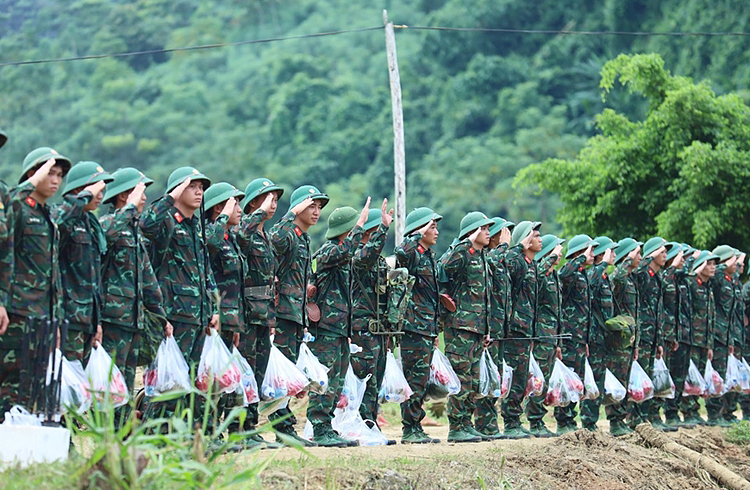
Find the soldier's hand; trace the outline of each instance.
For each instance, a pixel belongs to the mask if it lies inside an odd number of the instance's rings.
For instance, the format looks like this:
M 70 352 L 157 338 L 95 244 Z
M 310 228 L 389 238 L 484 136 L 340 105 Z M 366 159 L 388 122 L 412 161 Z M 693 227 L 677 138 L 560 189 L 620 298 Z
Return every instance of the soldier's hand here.
M 553 249 L 552 254 L 553 255 L 560 257 L 562 256 L 562 245 L 558 245 Z
M 679 343 L 676 341 L 672 341 L 672 343 L 671 348 L 672 352 L 676 352 L 679 348 Z
M 311 197 L 306 197 L 303 201 L 292 208 L 291 211 L 295 216 L 297 216 L 311 205 L 312 205 L 314 201 Z
M 269 330 L 269 335 L 270 337 L 274 337 L 276 334 L 276 329 L 275 327 L 271 327 Z
M 522 244 L 523 250 L 527 250 L 530 246 L 533 236 L 533 230 L 520 242 L 521 246 Z
M 730 355 L 733 355 L 734 353 L 734 347 L 735 346 L 732 345 L 728 346 L 728 351 Z
M 697 259 L 699 256 L 701 252 L 700 250 L 695 250 L 692 255 L 693 260 L 694 259 Z
M 709 360 L 713 361 L 713 351 L 712 349 L 708 349 L 707 356 Z
M 615 255 L 612 248 L 605 250 L 603 257 L 603 262 L 604 262 L 609 265 L 613 265 L 615 257 Z
M 236 199 L 234 197 L 230 197 L 225 203 L 225 204 L 220 214 L 225 215 L 229 217 L 233 214 L 236 203 Z
M 146 186 L 141 180 L 135 187 L 128 196 L 127 200 L 127 204 L 131 204 L 137 207 L 139 207 L 142 201 Z
M 233 342 L 234 347 L 239 347 L 240 335 L 240 333 L 238 332 L 234 332 L 233 335 L 232 344 Z
M 61 332 L 59 328 L 59 326 L 57 330 L 56 341 L 56 348 L 59 349 L 60 349 L 61 341 Z
M 95 347 L 102 344 L 101 343 L 103 339 L 103 330 L 101 325 L 97 325 L 96 329 L 96 333 L 94 335 L 92 344 Z
M 50 171 L 56 162 L 54 158 L 48 160 L 35 171 L 35 172 L 28 180 L 35 188 L 48 176 Z
M 587 344 L 585 345 L 585 349 L 586 357 L 588 358 L 590 356 L 589 345 Z
M 387 206 L 388 202 L 387 199 L 384 199 L 381 208 L 381 221 L 385 227 L 389 227 L 393 220 L 394 211 L 392 207 L 389 211 L 387 211 Z
M 218 330 L 220 317 L 218 313 L 213 315 L 212 316 L 209 325 L 212 329 Z
M 584 255 L 586 259 L 587 262 L 593 260 L 593 248 L 591 245 L 587 247 L 584 253 Z
M 175 187 L 169 194 L 175 201 L 179 200 L 185 190 L 191 183 L 192 179 L 188 178 L 187 179 Z
M 270 212 L 271 207 L 274 199 L 275 197 L 275 193 L 273 192 L 268 192 L 265 198 L 260 206 L 260 209 L 267 213 Z
M 482 227 L 478 228 L 473 232 L 468 237 L 471 243 L 474 244 L 476 241 L 478 237 L 482 232 Z
M 371 199 L 368 195 L 368 197 L 362 210 L 361 211 L 359 218 L 356 224 L 357 226 L 362 227 L 365 225 L 368 219 L 369 215 L 369 208 L 371 200 Z
M 166 338 L 172 337 L 174 333 L 174 331 L 173 327 L 171 323 L 167 321 L 167 322 L 164 328 L 164 333 Z
M 562 352 L 560 346 L 556 347 L 555 355 L 558 360 L 562 361 Z
M 634 350 L 634 360 L 636 360 L 637 361 L 639 357 L 639 350 L 637 346 Z
M 433 347 L 434 349 L 438 349 L 439 347 L 439 337 L 436 336 L 434 339 L 433 343 Z
M 660 360 L 663 356 L 664 350 L 663 351 L 663 346 L 659 345 L 660 346 L 657 346 L 656 358 Z
M 627 258 L 631 260 L 634 260 L 637 255 L 638 255 L 640 247 L 637 247 L 627 255 Z
M 654 258 L 660 254 L 664 251 L 666 247 L 662 246 L 657 249 L 650 254 L 649 255 L 648 257 L 650 258 Z
M 673 266 L 676 268 L 680 268 L 682 265 L 684 261 L 684 254 L 682 250 L 678 252 L 673 261 Z
M 0 306 L 0 335 L 3 335 L 6 331 L 9 324 L 9 319 L 6 308 L 4 306 Z
M 489 334 L 485 336 L 483 340 L 483 347 L 485 348 L 489 347 L 492 342 L 492 340 Z
M 104 189 L 106 185 L 106 182 L 102 180 L 99 181 L 85 187 L 83 190 L 84 192 L 87 191 L 91 192 L 94 197 L 98 196 Z
M 707 265 L 707 261 L 704 261 L 697 269 L 696 267 L 695 273 L 696 275 L 700 275 Z
M 511 233 L 509 229 L 509 228 L 506 227 L 501 229 L 500 233 L 499 242 L 502 244 L 506 244 L 506 245 L 510 244 L 511 237 Z
M 432 225 L 434 221 L 435 220 L 430 220 L 427 224 L 418 230 L 418 233 L 423 236 L 425 235 Z

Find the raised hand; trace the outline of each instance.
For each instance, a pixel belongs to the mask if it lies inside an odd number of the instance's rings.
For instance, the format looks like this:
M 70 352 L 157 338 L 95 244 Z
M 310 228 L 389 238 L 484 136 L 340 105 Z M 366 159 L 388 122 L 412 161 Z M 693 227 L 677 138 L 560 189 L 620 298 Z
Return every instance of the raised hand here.
M 559 244 L 553 249 L 552 254 L 552 255 L 556 255 L 557 257 L 561 257 L 562 255 L 562 246 L 563 245 Z
M 532 231 L 519 243 L 523 246 L 523 250 L 527 250 L 530 246 L 532 239 L 533 235 L 533 231 Z
M 306 197 L 303 201 L 292 208 L 291 211 L 295 216 L 297 216 L 311 205 L 312 205 L 314 201 L 311 197 Z
M 99 181 L 85 187 L 83 191 L 88 191 L 92 193 L 93 196 L 96 196 L 100 194 L 104 189 L 106 185 L 106 182 L 102 180 Z
M 418 234 L 419 232 L 423 237 L 426 233 L 430 228 L 434 222 L 434 220 L 430 220 L 427 224 L 418 230 Z
M 387 199 L 384 199 L 381 208 L 381 221 L 385 227 L 389 227 L 393 220 L 393 216 L 394 210 L 390 208 L 390 211 L 387 211 L 387 206 L 388 202 Z
M 363 227 L 366 223 L 368 219 L 369 215 L 369 208 L 371 200 L 371 199 L 368 195 L 368 197 L 364 206 L 361 212 L 358 220 L 356 224 L 360 227 Z
M 500 231 L 500 243 L 503 244 L 510 244 L 511 238 L 511 234 L 510 230 L 506 227 Z
M 42 180 L 43 180 L 48 176 L 50 171 L 56 162 L 54 158 L 48 160 L 35 171 L 35 172 L 28 180 L 34 187 L 38 187 Z
M 476 241 L 478 237 L 482 232 L 482 227 L 478 228 L 473 232 L 468 237 L 472 244 L 474 244 Z
M 267 213 L 270 211 L 273 201 L 275 196 L 273 192 L 268 192 L 265 198 L 260 206 L 260 209 Z
M 146 187 L 145 183 L 139 182 L 131 192 L 127 199 L 127 204 L 132 204 L 139 208 L 142 201 L 143 197 Z
M 230 216 L 233 214 L 235 207 L 236 203 L 236 199 L 234 197 L 230 197 L 226 202 L 220 214 L 227 215 L 225 216 Z
M 185 190 L 191 183 L 192 179 L 188 178 L 187 179 L 174 188 L 169 194 L 175 201 L 179 200 Z

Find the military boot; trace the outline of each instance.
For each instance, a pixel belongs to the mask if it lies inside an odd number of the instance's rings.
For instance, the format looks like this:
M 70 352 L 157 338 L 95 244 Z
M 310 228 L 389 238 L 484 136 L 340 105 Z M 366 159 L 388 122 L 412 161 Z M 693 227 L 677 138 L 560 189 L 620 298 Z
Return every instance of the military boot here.
M 464 427 L 461 427 L 456 429 L 450 429 L 448 434 L 447 441 L 449 443 L 466 443 L 481 442 L 482 440 L 481 436 L 474 435 Z
M 596 424 L 593 424 L 589 423 L 587 424 L 583 424 L 583 428 L 591 432 L 596 432 L 596 431 L 598 428 Z
M 426 434 L 422 428 L 420 427 L 421 428 L 417 428 L 417 433 L 422 437 L 429 443 L 435 444 L 440 443 L 440 439 L 436 438 L 433 438 Z
M 634 432 L 625 422 L 621 421 L 616 421 L 612 420 L 610 423 L 610 434 L 615 437 L 619 437 L 631 434 Z
M 709 417 L 707 421 L 706 420 L 706 425 L 711 426 L 716 426 L 725 428 L 734 426 L 733 425 L 733 424 L 726 420 L 721 417 Z
M 520 423 L 511 425 L 506 423 L 503 433 L 504 439 L 525 439 L 530 438 L 530 434 L 523 430 Z
M 463 428 L 470 433 L 481 438 L 484 441 L 488 441 L 502 439 L 503 435 L 499 432 L 489 433 L 481 432 L 470 425 L 467 425 Z
M 573 432 L 577 430 L 577 427 L 574 422 L 573 424 L 567 424 L 559 425 L 556 433 L 559 437 L 570 432 Z
M 708 423 L 696 412 L 690 412 L 685 415 L 683 423 L 698 426 L 704 426 Z
M 287 432 L 283 432 L 279 431 L 276 436 L 276 442 L 280 444 L 288 446 L 293 445 L 300 445 L 304 447 L 315 447 L 318 445 L 316 442 L 307 440 L 297 435 L 293 429 Z
M 537 438 L 547 438 L 556 437 L 557 435 L 548 429 L 545 425 L 543 421 L 535 421 L 531 422 L 529 431 L 531 435 Z
M 648 421 L 654 428 L 663 432 L 675 432 L 679 429 L 674 426 L 670 426 L 661 421 L 658 417 L 654 419 Z
M 402 435 L 401 444 L 426 444 L 431 443 L 431 439 L 424 434 L 419 431 L 412 429 L 404 429 Z
M 355 447 L 359 446 L 359 441 L 355 440 L 351 440 L 343 438 L 342 436 L 335 431 L 332 431 L 334 437 L 346 445 L 346 447 Z
M 344 448 L 348 446 L 348 442 L 341 439 L 331 430 L 327 431 L 323 431 L 320 435 L 316 435 L 312 438 L 314 443 L 321 447 L 333 447 Z

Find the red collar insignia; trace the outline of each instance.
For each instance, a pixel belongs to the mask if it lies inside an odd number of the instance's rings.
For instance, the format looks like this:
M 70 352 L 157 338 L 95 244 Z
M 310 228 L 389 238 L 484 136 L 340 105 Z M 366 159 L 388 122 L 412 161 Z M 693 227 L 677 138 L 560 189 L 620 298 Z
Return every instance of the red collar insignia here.
M 602 277 L 605 281 L 608 277 L 606 273 L 605 271 L 602 275 Z
M 648 274 L 649 272 L 650 277 L 654 277 L 655 275 L 654 271 L 652 269 L 648 269 Z
M 470 247 L 469 252 L 469 253 L 473 255 L 475 253 L 475 249 L 472 247 Z
M 174 215 L 175 220 L 179 223 L 181 223 L 182 222 L 184 218 L 182 216 L 179 212 L 175 212 Z
M 37 203 L 36 202 L 31 196 L 27 197 L 25 201 L 29 206 L 33 208 L 35 207 Z
M 297 225 L 294 230 L 296 235 L 300 238 L 303 233 L 302 231 Z
M 699 278 L 695 278 L 697 279 L 697 283 L 700 285 L 704 284 L 703 283 L 703 281 Z
M 524 257 L 525 261 L 529 264 L 531 264 L 531 260 L 528 257 L 524 255 Z
M 579 267 L 578 271 L 581 272 L 583 272 L 584 268 L 585 267 Z
M 725 274 L 725 279 L 729 282 L 731 282 L 731 280 L 730 276 L 726 275 Z
M 417 248 L 417 250 L 420 254 L 424 254 L 425 253 L 425 249 L 420 243 Z
M 229 239 L 229 236 L 227 232 L 225 232 L 224 235 L 224 239 L 227 240 Z

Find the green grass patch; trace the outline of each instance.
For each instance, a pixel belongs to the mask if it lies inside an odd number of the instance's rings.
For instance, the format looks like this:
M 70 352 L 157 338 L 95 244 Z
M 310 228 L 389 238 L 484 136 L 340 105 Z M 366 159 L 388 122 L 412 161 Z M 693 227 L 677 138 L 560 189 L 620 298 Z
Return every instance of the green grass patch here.
M 729 429 L 726 433 L 725 437 L 727 441 L 735 444 L 744 445 L 750 445 L 750 422 L 746 421 L 742 421 Z

